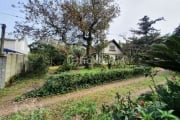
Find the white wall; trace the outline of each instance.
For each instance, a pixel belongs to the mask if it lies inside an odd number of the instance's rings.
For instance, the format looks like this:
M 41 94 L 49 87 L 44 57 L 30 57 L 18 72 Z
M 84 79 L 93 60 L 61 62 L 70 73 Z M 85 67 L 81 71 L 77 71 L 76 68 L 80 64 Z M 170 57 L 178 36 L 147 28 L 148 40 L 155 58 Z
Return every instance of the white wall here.
M 104 49 L 102 53 L 107 54 L 115 55 L 122 54 L 122 53 L 118 47 L 112 42 L 111 41 L 105 49 Z M 115 51 L 111 51 L 109 50 L 109 46 L 115 46 Z
M 12 39 L 8 40 L 8 39 L 4 41 L 4 48 L 6 48 L 19 52 L 24 54 L 28 54 L 30 50 L 29 48 L 26 40 L 22 40 L 18 41 L 20 40 L 14 40 Z

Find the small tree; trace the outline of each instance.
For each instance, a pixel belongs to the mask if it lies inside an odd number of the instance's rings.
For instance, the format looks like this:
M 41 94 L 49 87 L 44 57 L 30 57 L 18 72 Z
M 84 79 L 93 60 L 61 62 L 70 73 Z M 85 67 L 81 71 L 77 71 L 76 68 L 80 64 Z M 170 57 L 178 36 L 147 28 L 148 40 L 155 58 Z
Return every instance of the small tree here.
M 85 49 L 81 48 L 73 48 L 73 56 L 76 57 L 77 57 L 78 61 L 78 66 L 80 63 L 81 57 L 85 55 Z
M 95 45 L 94 47 L 96 52 L 98 56 L 98 65 L 100 62 L 100 58 L 104 58 L 103 57 L 101 53 L 104 48 L 107 47 L 108 43 L 108 41 L 101 40 L 100 43 L 96 44 Z

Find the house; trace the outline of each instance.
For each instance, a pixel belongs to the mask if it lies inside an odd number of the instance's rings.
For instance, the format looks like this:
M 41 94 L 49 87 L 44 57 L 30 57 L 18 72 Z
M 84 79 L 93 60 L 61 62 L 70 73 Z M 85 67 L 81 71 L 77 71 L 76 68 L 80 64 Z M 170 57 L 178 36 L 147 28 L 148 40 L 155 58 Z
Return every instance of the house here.
M 109 41 L 106 47 L 101 51 L 99 55 L 98 56 L 97 52 L 94 54 L 95 60 L 98 64 L 99 63 L 107 64 L 109 60 L 112 62 L 113 62 L 120 59 L 121 56 L 123 55 L 122 50 L 120 46 L 115 40 L 110 40 L 112 41 Z
M 10 39 L 5 39 L 4 44 L 4 53 L 8 54 L 11 53 L 27 54 L 29 53 L 30 49 L 29 50 L 28 44 L 26 40 L 22 40 Z

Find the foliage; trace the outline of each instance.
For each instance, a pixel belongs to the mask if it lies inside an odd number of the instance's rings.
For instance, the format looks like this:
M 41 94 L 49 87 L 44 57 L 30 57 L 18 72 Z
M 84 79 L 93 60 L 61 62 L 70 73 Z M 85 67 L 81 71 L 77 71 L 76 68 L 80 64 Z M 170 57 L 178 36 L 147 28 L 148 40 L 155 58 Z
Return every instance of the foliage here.
M 172 113 L 176 113 L 174 114 L 179 115 L 180 111 L 180 77 L 178 77 L 172 76 L 169 80 L 167 77 L 167 85 L 165 86 L 158 86 L 157 93 L 159 94 L 160 100 L 166 104 L 166 106 L 167 104 L 166 109 L 171 110 L 171 109 L 175 111 Z
M 73 1 L 64 1 L 58 0 L 54 1 L 42 0 L 30 0 L 26 2 L 19 2 L 19 5 L 26 17 L 25 17 L 24 21 L 16 22 L 15 31 L 16 35 L 22 37 L 27 36 L 42 40 L 54 39 L 63 41 L 64 43 L 68 43 L 80 40 L 78 39 L 84 40 L 86 47 L 86 52 L 87 58 L 90 58 L 90 50 L 92 42 L 99 41 L 99 39 L 105 38 L 106 34 L 105 33 L 108 28 L 110 23 L 112 19 L 118 16 L 120 11 L 118 6 L 115 2 L 115 0 L 95 0 L 97 1 L 91 0 L 81 1 L 77 0 Z
M 44 40 L 46 41 L 54 39 L 56 40 L 60 40 L 66 43 L 67 41 L 67 34 L 69 34 L 73 33 L 72 26 L 72 25 L 69 21 L 64 14 L 61 7 L 63 3 L 61 0 L 52 1 L 44 0 L 29 0 L 26 2 L 18 2 L 18 6 L 13 5 L 16 7 L 21 9 L 20 10 L 24 15 L 25 13 L 25 19 L 24 19 L 21 21 L 17 21 L 15 27 L 15 31 L 16 36 L 21 38 L 27 36 L 37 40 Z
M 166 111 L 162 110 L 162 106 L 157 106 L 156 103 L 151 102 L 139 101 L 135 102 L 132 100 L 130 95 L 129 95 L 125 97 L 120 96 L 117 92 L 116 97 L 116 103 L 115 103 L 111 105 L 103 105 L 102 108 L 102 113 L 100 114 L 109 114 L 107 115 L 112 117 L 111 118 L 110 120 L 145 120 L 178 120 L 179 118 L 172 114 L 172 110 Z
M 31 53 L 40 54 L 44 56 L 48 61 L 50 65 L 59 65 L 63 64 L 64 60 L 65 62 L 66 56 L 66 51 L 64 51 L 61 49 L 59 49 L 53 46 L 54 45 L 47 44 L 36 42 L 32 43 L 31 45 L 29 45 Z
M 44 86 L 36 90 L 30 92 L 23 95 L 19 98 L 16 99 L 19 100 L 29 97 L 40 97 L 55 94 L 63 93 L 67 93 L 67 92 L 82 88 L 86 88 L 90 86 L 97 85 L 107 82 L 111 82 L 111 81 L 123 79 L 138 75 L 140 75 L 144 73 L 144 68 L 135 68 L 133 69 L 123 69 L 125 70 L 118 69 L 114 69 L 110 70 L 102 71 L 91 73 L 63 73 L 55 75 L 50 76 L 46 82 L 45 82 Z
M 77 68 L 77 64 L 72 63 L 70 64 L 64 63 L 63 65 L 58 68 L 56 73 L 66 72 L 67 71 L 73 70 Z
M 0 120 L 51 120 L 49 116 L 49 111 L 48 111 L 45 109 L 39 109 L 37 110 L 30 113 L 32 114 L 27 114 L 24 112 L 25 113 L 12 114 L 12 115 L 5 118 L 0 118 Z
M 153 27 L 151 26 L 154 24 L 158 21 L 164 20 L 163 16 L 162 18 L 160 18 L 153 20 L 149 20 L 151 19 L 147 16 L 145 16 L 139 20 L 142 21 L 138 23 L 139 26 L 139 30 L 131 30 L 132 33 L 134 33 L 138 35 L 149 36 L 153 33 L 155 32 L 153 31 L 159 31 L 157 30 Z
M 141 58 L 141 54 L 143 54 L 147 52 L 152 44 L 161 42 L 161 38 L 160 40 L 159 37 L 160 33 L 153 27 L 151 26 L 154 24 L 159 21 L 163 20 L 165 18 L 160 18 L 153 20 L 152 20 L 147 16 L 143 16 L 145 17 L 141 18 L 139 24 L 138 22 L 139 28 L 139 30 L 131 30 L 132 33 L 139 36 L 134 36 L 129 38 L 130 40 L 124 46 L 123 50 L 126 56 L 128 56 L 128 59 L 129 57 L 131 62 L 132 60 L 133 64 L 135 64 L 139 63 Z
M 82 119 L 87 120 L 92 119 L 94 115 L 95 114 L 97 113 L 97 109 L 96 109 L 97 107 L 96 102 L 93 100 L 90 101 L 89 99 L 86 103 L 86 101 L 80 101 L 73 105 L 72 106 L 71 108 L 66 111 L 65 112 L 64 114 L 66 118 L 66 120 L 78 119 Z
M 46 58 L 42 55 L 38 54 L 29 54 L 28 59 L 29 66 L 28 71 L 28 73 L 33 74 L 40 75 L 41 74 L 45 74 L 47 72 L 48 68 L 48 62 Z
M 169 69 L 174 71 L 178 71 L 179 73 L 180 69 L 180 66 L 179 68 L 180 64 L 179 62 L 180 60 L 180 37 L 174 33 L 174 34 L 170 36 L 165 38 L 164 42 L 162 44 L 158 44 L 154 45 L 150 51 L 145 55 L 142 57 L 144 57 L 143 61 L 147 64 L 151 65 L 152 66 L 163 67 L 161 68 Z
M 108 105 L 107 104 L 103 104 L 101 108 L 101 111 L 99 111 L 95 101 L 94 100 L 84 101 L 80 101 L 71 106 L 71 108 L 67 110 L 64 114 L 64 115 L 68 120 L 75 119 L 79 119 L 98 120 L 178 120 L 180 119 L 176 116 L 172 114 L 173 110 L 163 110 L 163 106 L 159 105 L 158 103 L 143 101 L 144 100 L 138 101 L 133 101 L 130 94 L 124 97 L 122 96 L 118 93 L 116 93 L 115 102 L 112 103 Z
M 78 28 L 79 32 L 78 38 L 79 37 L 84 40 L 86 47 L 86 55 L 89 61 L 91 57 L 90 54 L 92 43 L 92 42 L 97 41 L 101 40 L 99 39 L 105 38 L 105 29 L 106 31 L 109 27 L 109 23 L 113 20 L 112 19 L 118 16 L 119 14 L 119 9 L 118 5 L 113 1 L 115 0 L 95 0 L 97 1 L 92 0 L 89 0 L 85 1 L 80 1 L 82 2 L 76 1 L 72 2 L 72 3 L 67 1 L 62 7 L 63 10 L 67 17 L 74 26 Z
M 108 41 L 102 40 L 99 41 L 101 42 L 96 44 L 95 43 L 94 48 L 98 56 L 98 63 L 96 64 L 100 64 L 101 63 L 100 60 L 102 61 L 101 58 L 102 58 L 102 54 L 101 53 L 104 48 L 108 46 Z
M 80 64 L 81 56 L 82 58 L 85 54 L 85 49 L 81 47 L 83 46 L 79 45 L 76 45 L 78 46 L 73 46 L 72 51 L 72 55 L 78 59 L 76 59 L 77 61 L 78 66 Z

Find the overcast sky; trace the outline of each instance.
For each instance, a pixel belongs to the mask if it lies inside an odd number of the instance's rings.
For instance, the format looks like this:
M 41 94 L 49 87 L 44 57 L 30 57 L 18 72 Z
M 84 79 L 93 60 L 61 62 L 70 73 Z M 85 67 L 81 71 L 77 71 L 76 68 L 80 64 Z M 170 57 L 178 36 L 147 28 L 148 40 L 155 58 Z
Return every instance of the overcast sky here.
M 162 21 L 155 23 L 154 27 L 160 30 L 161 30 L 162 34 L 164 34 L 171 33 L 180 23 L 180 0 L 116 0 L 120 7 L 121 11 L 121 15 L 112 22 L 109 31 L 108 39 L 114 39 L 119 40 L 123 39 L 119 36 L 122 35 L 129 36 L 131 35 L 129 31 L 131 29 L 137 29 L 137 23 L 138 23 L 140 18 L 141 18 L 145 15 L 149 16 L 151 19 L 155 19 L 160 17 L 164 17 L 166 21 Z M 19 0 L 0 0 L 0 24 L 4 23 L 5 24 L 7 25 L 7 33 L 12 32 L 14 26 L 14 22 L 18 20 L 22 20 L 23 19 L 16 17 L 12 17 L 15 16 L 23 17 L 23 15 L 17 10 L 11 7 L 12 4 L 16 4 Z M 19 1 L 23 1 L 25 0 L 21 0 Z M 8 36 L 6 33 L 6 37 Z

